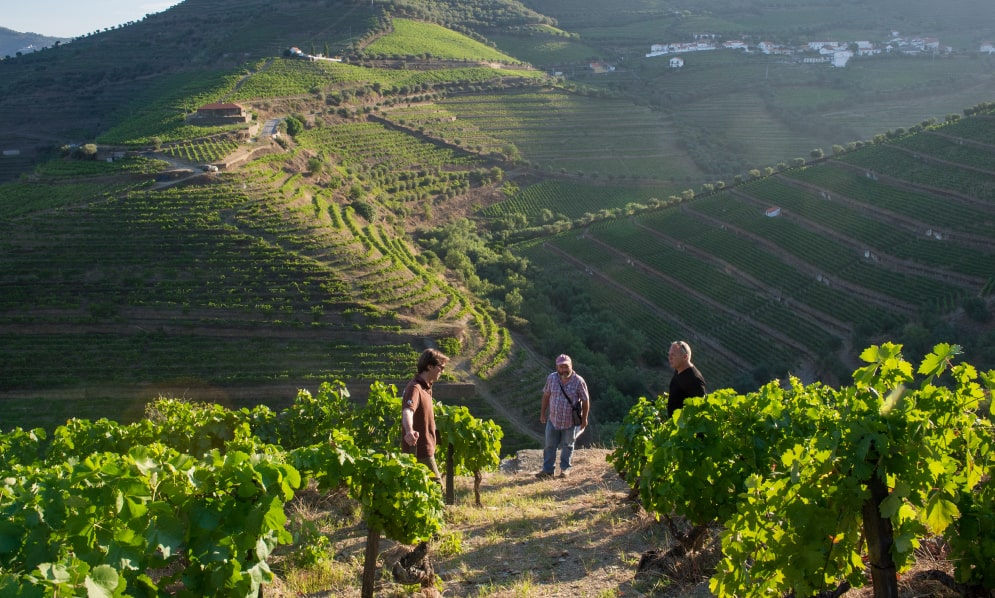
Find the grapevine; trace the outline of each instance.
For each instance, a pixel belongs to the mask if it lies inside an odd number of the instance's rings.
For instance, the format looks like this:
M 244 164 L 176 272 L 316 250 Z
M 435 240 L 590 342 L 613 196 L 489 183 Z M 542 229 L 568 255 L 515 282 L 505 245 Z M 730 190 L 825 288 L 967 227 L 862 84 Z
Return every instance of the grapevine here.
M 957 556 L 957 578 L 989 588 L 994 574 L 992 544 L 978 541 L 995 520 L 992 510 L 993 424 L 979 409 L 987 402 L 995 381 L 995 372 L 980 376 L 971 365 L 952 362 L 961 349 L 954 345 L 938 344 L 916 369 L 902 357 L 901 346 L 889 343 L 868 348 L 860 356 L 867 365 L 854 372 L 854 385 L 838 389 L 793 380 L 787 389 L 773 383 L 744 396 L 725 389 L 690 401 L 672 418 L 656 424 L 649 416 L 649 403 L 643 400 L 634 408 L 617 438 L 623 445 L 612 454 L 613 464 L 633 483 L 631 473 L 646 455 L 639 483 L 644 504 L 659 515 L 681 514 L 697 524 L 721 522 L 723 559 L 709 585 L 717 595 L 756 596 L 789 592 L 808 595 L 839 586 L 859 586 L 865 584 L 865 558 L 869 563 L 875 592 L 896 589 L 897 573 L 910 565 L 914 550 L 926 534 L 945 534 Z

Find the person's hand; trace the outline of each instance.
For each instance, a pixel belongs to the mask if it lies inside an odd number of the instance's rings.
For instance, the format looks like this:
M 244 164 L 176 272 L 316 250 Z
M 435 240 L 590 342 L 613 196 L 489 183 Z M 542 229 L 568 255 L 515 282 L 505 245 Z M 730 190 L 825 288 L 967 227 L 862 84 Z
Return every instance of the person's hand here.
M 541 424 L 546 424 L 547 418 L 546 414 L 541 414 L 539 420 Z
M 415 446 L 420 436 L 419 432 L 412 430 L 405 435 L 404 439 L 406 444 L 410 446 Z

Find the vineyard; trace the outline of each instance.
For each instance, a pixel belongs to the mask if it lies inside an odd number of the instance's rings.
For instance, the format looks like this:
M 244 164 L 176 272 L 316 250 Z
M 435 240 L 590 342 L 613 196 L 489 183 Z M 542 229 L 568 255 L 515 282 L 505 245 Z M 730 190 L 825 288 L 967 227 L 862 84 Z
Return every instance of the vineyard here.
M 599 215 L 604 216 L 637 204 L 645 206 L 655 200 L 661 200 L 676 189 L 665 186 L 624 187 L 622 183 L 614 185 L 589 185 L 552 180 L 547 180 L 525 188 L 510 199 L 481 210 L 480 216 L 490 218 L 519 214 L 524 215 L 530 224 L 544 224 L 564 216 L 571 220 Z
M 571 189 L 562 183 L 542 182 L 480 213 L 490 218 L 525 213 L 533 224 L 569 204 L 567 229 L 539 244 L 524 242 L 522 250 L 547 277 L 562 268 L 593 283 L 583 292 L 631 329 L 665 343 L 679 337 L 703 348 L 696 354 L 714 372 L 708 379 L 711 388 L 746 388 L 777 372 L 809 376 L 847 376 L 850 348 L 881 334 L 902 334 L 925 311 L 944 314 L 988 296 L 995 280 L 989 187 L 980 168 L 990 150 L 949 141 L 958 138 L 958 130 L 974 130 L 972 124 L 954 121 L 894 142 L 877 144 L 841 153 L 828 162 L 785 170 L 736 185 L 733 189 L 642 204 L 639 210 L 618 212 L 621 202 Z M 654 354 L 643 337 L 636 337 L 632 343 L 643 360 Z M 648 313 L 668 323 L 663 334 L 646 322 Z M 973 353 L 987 355 L 982 335 L 970 345 Z M 991 119 L 971 116 L 983 130 Z M 577 219 L 582 211 L 596 217 Z M 758 359 L 758 343 L 765 348 Z
M 991 478 L 993 470 L 992 421 L 986 409 L 995 383 L 995 370 L 980 375 L 971 364 L 955 362 L 961 347 L 939 344 L 917 367 L 903 359 L 900 345 L 869 346 L 860 356 L 865 365 L 854 372 L 853 385 L 838 389 L 792 380 L 788 388 L 772 383 L 746 395 L 724 390 L 689 402 L 671 418 L 661 417 L 666 402 L 641 400 L 629 413 L 616 437 L 618 446 L 608 459 L 639 493 L 644 506 L 672 524 L 672 518 L 684 517 L 697 527 L 680 536 L 678 557 L 700 540 L 706 525 L 721 524 L 721 557 L 708 586 L 717 596 L 760 596 L 789 593 L 809 595 L 873 585 L 875 595 L 897 595 L 898 575 L 912 564 L 916 547 L 941 533 L 949 549 L 956 582 L 986 593 L 995 585 L 995 553 L 990 534 L 995 520 L 995 503 Z
M 978 592 L 995 586 L 990 402 L 995 368 L 995 116 L 992 95 L 991 56 L 860 57 L 844 70 L 756 52 L 689 52 L 681 70 L 645 55 L 648 45 L 708 32 L 776 39 L 872 32 L 867 7 L 727 7 L 711 1 L 682 10 L 585 0 L 429 2 L 243 2 L 190 0 L 141 22 L 1 62 L 0 113 L 8 116 L 0 197 L 0 596 L 249 596 L 302 572 L 319 580 L 297 594 L 357 594 L 411 595 L 418 584 L 394 581 L 378 542 L 428 543 L 457 570 L 436 572 L 435 588 L 459 596 L 584 594 L 586 577 L 609 566 L 630 572 L 642 558 L 623 542 L 592 558 L 593 533 L 641 520 L 640 541 L 679 542 L 662 560 L 682 564 L 709 534 L 719 537 L 710 589 L 715 595 L 827 595 L 862 585 L 887 588 L 924 543 L 942 545 L 957 582 Z M 497 467 L 501 454 L 541 446 L 540 385 L 560 353 L 569 353 L 592 391 L 592 424 L 579 443 L 612 446 L 612 463 L 646 511 L 619 499 L 583 520 L 567 509 L 592 497 L 552 486 L 531 495 L 513 478 L 484 511 L 451 510 L 455 475 L 480 508 L 482 472 Z M 400 385 L 428 346 L 445 351 L 451 363 L 435 390 L 445 494 L 413 459 L 396 452 Z M 671 375 L 666 350 L 687 339 L 710 392 L 671 418 L 660 415 Z M 630 580 L 592 589 L 600 597 L 678 592 L 669 570 L 656 584 Z M 249 123 L 200 127 L 192 114 L 215 102 L 239 104 Z M 525 531 L 543 537 L 530 563 L 503 558 Z M 465 563 L 457 524 L 488 562 L 485 572 Z M 341 508 L 334 522 L 305 521 L 310 503 Z M 360 530 L 349 547 L 331 547 L 330 525 Z M 619 481 L 614 474 L 576 485 L 591 496 Z M 488 515 L 510 504 L 522 513 L 488 530 Z M 566 533 L 549 517 L 558 508 L 576 528 Z M 964 26 L 961 39 L 988 39 L 987 30 Z
M 403 19 L 392 19 L 392 31 L 388 34 L 380 37 L 363 49 L 367 55 L 406 56 L 427 55 L 436 58 L 514 63 L 519 61 L 482 43 L 435 24 Z
M 161 399 L 149 405 L 146 419 L 130 425 L 75 419 L 55 429 L 49 440 L 43 430 L 14 429 L 1 435 L 3 481 L 0 509 L 3 513 L 0 588 L 5 594 L 31 589 L 39 595 L 132 595 L 173 591 L 177 585 L 203 596 L 255 595 L 275 577 L 267 563 L 278 550 L 293 550 L 316 562 L 323 560 L 328 539 L 316 533 L 290 533 L 305 522 L 288 520 L 286 504 L 309 487 L 326 492 L 346 491 L 361 509 L 367 528 L 367 559 L 363 567 L 363 596 L 373 597 L 377 549 L 381 534 L 404 544 L 427 540 L 443 526 L 443 496 L 427 468 L 396 449 L 397 436 L 385 430 L 400 430 L 400 398 L 395 387 L 376 383 L 364 408 L 354 408 L 342 383 L 324 383 L 316 395 L 301 390 L 293 404 L 279 413 L 264 406 L 234 411 L 215 405 Z M 452 496 L 453 475 L 475 475 L 498 466 L 503 432 L 494 422 L 476 419 L 463 407 L 449 407 L 436 404 L 441 463 L 447 464 L 447 496 Z
M 161 148 L 164 154 L 191 162 L 202 163 L 220 162 L 239 147 L 239 141 L 229 138 L 210 138 L 189 142 L 178 143 Z
M 585 175 L 595 178 L 624 178 L 671 179 L 692 177 L 701 172 L 673 142 L 674 122 L 626 100 L 591 97 L 551 89 L 540 92 L 529 91 L 448 98 L 437 104 L 455 116 L 460 126 L 516 146 L 524 159 L 549 172 Z
M 274 98 L 282 98 L 311 95 L 318 91 L 326 91 L 332 93 L 363 91 L 378 89 L 386 95 L 405 95 L 413 90 L 425 91 L 430 87 L 456 87 L 468 85 L 477 85 L 505 79 L 538 81 L 543 77 L 543 73 L 471 65 L 424 70 L 390 69 L 327 61 L 308 61 L 286 58 L 274 58 L 255 68 L 238 88 L 226 96 L 232 101 L 250 101 Z

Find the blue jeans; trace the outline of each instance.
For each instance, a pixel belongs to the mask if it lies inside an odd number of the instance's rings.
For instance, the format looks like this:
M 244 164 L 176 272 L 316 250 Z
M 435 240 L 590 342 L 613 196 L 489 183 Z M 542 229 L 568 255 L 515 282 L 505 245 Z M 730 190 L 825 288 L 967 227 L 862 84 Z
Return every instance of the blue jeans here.
M 556 458 L 557 448 L 561 449 L 560 464 L 561 472 L 570 468 L 572 464 L 572 454 L 574 449 L 575 433 L 576 428 L 572 427 L 561 430 L 555 428 L 551 421 L 547 420 L 545 432 L 545 442 L 543 466 L 543 471 L 550 474 L 554 473 L 554 467 Z

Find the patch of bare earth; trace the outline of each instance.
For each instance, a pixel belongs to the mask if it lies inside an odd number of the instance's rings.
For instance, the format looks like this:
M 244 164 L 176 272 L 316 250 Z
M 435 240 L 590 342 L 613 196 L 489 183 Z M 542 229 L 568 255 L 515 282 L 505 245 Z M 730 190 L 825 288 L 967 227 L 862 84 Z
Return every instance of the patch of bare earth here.
M 461 597 L 540 597 L 693 596 L 708 595 L 706 577 L 672 579 L 653 571 L 637 574 L 637 566 L 645 552 L 670 546 L 670 531 L 629 497 L 629 489 L 606 461 L 607 449 L 576 449 L 570 478 L 537 479 L 535 475 L 541 468 L 542 450 L 525 450 L 503 462 L 500 471 L 484 474 L 480 507 L 474 505 L 473 478 L 457 478 L 456 505 L 446 507 L 446 521 L 438 536 L 430 542 L 428 558 L 437 578 L 434 588 L 401 585 L 394 580 L 395 563 L 414 548 L 397 544 L 385 538 L 381 540 L 376 596 L 432 596 Z M 367 528 L 357 520 L 331 532 L 335 562 L 352 567 L 350 586 L 296 591 L 282 578 L 265 588 L 265 596 L 334 596 L 348 598 L 361 596 L 360 578 Z
M 484 474 L 480 506 L 475 505 L 472 478 L 456 478 L 456 505 L 446 507 L 446 521 L 438 536 L 428 543 L 427 562 L 435 577 L 422 585 L 398 583 L 397 571 L 409 565 L 404 559 L 414 549 L 383 538 L 380 543 L 376 597 L 422 596 L 518 598 L 527 597 L 581 597 L 604 598 L 654 596 L 670 598 L 710 596 L 708 581 L 720 559 L 719 528 L 709 528 L 686 548 L 673 539 L 692 531 L 685 521 L 659 522 L 630 497 L 629 489 L 607 462 L 608 449 L 577 448 L 569 478 L 536 479 L 542 463 L 542 450 L 524 450 L 503 462 L 500 471 Z M 320 580 L 290 582 L 285 566 L 275 563 L 278 579 L 263 590 L 267 597 L 311 596 L 353 598 L 361 596 L 361 575 L 367 532 L 354 505 L 344 507 L 340 493 L 338 506 L 323 498 L 325 514 L 340 520 L 337 528 L 326 533 L 331 538 L 334 563 L 340 570 L 335 587 L 322 586 Z M 957 595 L 950 587 L 952 570 L 941 539 L 923 541 L 915 567 L 900 578 L 900 598 Z M 845 597 L 860 598 L 874 595 L 870 587 L 846 592 Z

